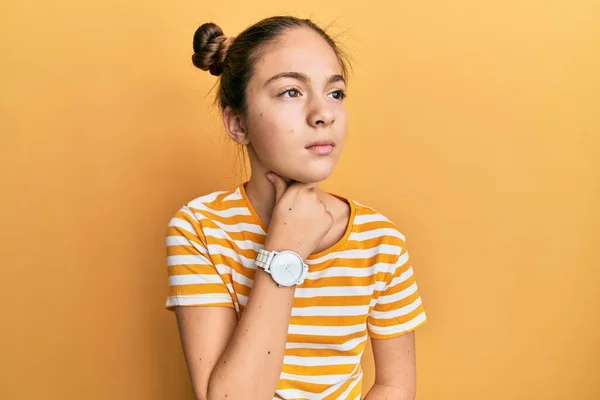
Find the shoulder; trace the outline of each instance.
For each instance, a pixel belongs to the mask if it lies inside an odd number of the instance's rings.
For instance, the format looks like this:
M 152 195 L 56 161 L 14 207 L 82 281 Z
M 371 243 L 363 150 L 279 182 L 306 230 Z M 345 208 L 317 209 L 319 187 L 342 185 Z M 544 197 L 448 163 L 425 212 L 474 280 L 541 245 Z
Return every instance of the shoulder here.
M 396 223 L 386 216 L 372 207 L 365 205 L 354 200 L 348 200 L 352 202 L 354 209 L 354 214 L 352 238 L 358 241 L 366 241 L 383 245 L 391 246 L 390 251 L 399 255 L 405 248 L 406 238 Z
M 238 206 L 242 198 L 239 187 L 236 187 L 231 189 L 215 191 L 205 194 L 200 195 L 184 203 L 175 214 L 175 215 L 183 213 L 190 214 L 197 219 L 203 215 L 207 214 L 219 214 L 219 212 Z
M 181 205 L 179 209 L 172 215 L 169 222 L 169 226 L 178 226 L 188 231 L 197 233 L 202 220 L 211 219 L 221 214 L 226 213 L 228 209 L 235 207 L 242 198 L 239 187 L 231 189 L 215 191 L 201 195 L 190 200 Z
M 242 200 L 242 197 L 239 186 L 232 189 L 216 191 L 206 194 L 201 195 L 187 202 L 184 206 L 190 209 L 202 211 L 204 210 L 209 211 L 220 210 L 236 206 L 236 201 Z

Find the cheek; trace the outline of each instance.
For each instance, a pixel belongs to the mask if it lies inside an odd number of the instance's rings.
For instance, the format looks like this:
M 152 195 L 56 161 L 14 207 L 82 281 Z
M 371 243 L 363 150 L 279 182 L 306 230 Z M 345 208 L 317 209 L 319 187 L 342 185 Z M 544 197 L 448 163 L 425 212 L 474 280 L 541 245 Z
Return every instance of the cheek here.
M 258 147 L 278 147 L 294 141 L 297 136 L 295 133 L 300 132 L 296 119 L 285 113 L 274 111 L 272 106 L 269 111 L 259 109 L 249 121 L 249 139 L 253 146 Z
M 272 162 L 278 163 L 277 159 L 289 157 L 286 153 L 290 148 L 296 136 L 298 136 L 293 134 L 298 131 L 290 122 L 272 113 L 267 113 L 260 110 L 253 119 L 249 120 L 249 140 L 260 160 L 264 163 L 269 164 Z
M 335 127 L 333 130 L 334 131 L 336 136 L 340 139 L 344 139 L 346 135 L 347 129 L 347 116 L 345 110 L 343 110 L 343 111 L 337 114 L 336 118 Z

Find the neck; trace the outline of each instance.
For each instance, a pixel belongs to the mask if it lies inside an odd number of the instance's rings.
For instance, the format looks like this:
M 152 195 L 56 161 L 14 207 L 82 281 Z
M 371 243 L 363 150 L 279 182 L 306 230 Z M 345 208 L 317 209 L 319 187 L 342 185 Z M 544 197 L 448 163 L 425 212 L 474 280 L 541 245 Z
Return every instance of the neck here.
M 248 147 L 251 167 L 251 176 L 245 186 L 245 190 L 249 200 L 264 224 L 268 227 L 270 223 L 275 205 L 275 190 L 272 183 L 268 179 L 266 175 L 269 171 L 262 165 L 252 153 L 252 149 Z M 286 181 L 288 185 L 292 184 L 294 181 L 286 177 L 282 177 Z M 324 194 L 318 187 L 316 189 L 319 196 L 323 198 Z
M 245 186 L 245 191 L 250 202 L 260 218 L 266 226 L 269 226 L 275 205 L 275 191 L 271 182 L 262 174 L 252 173 L 251 177 Z

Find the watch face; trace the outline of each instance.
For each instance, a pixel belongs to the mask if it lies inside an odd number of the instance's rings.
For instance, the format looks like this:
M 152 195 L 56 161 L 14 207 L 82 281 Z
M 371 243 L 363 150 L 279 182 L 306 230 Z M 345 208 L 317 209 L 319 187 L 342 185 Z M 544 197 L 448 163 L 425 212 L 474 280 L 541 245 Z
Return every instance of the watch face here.
M 273 279 L 279 284 L 283 286 L 289 286 L 295 284 L 302 276 L 304 267 L 302 259 L 299 256 L 292 252 L 281 251 L 273 259 L 270 268 Z

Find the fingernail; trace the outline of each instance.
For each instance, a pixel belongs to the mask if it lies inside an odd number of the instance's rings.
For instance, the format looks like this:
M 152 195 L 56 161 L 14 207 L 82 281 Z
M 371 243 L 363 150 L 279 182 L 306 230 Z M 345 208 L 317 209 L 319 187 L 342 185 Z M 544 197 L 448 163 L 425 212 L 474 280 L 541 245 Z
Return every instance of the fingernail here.
M 267 179 L 269 179 L 272 183 L 273 181 L 273 176 L 269 173 L 267 174 L 266 175 Z

